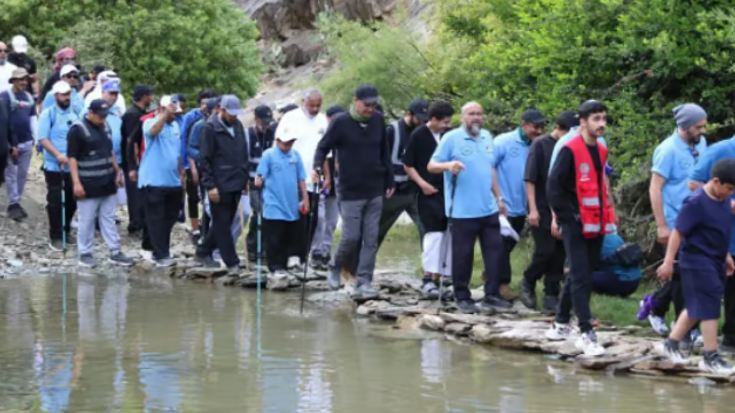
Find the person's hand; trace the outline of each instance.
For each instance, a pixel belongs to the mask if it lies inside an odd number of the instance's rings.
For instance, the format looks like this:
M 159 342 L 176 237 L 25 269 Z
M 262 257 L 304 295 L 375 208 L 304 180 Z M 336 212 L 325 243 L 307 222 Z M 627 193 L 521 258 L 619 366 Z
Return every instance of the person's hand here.
M 310 208 L 308 198 L 304 198 L 299 204 L 299 208 L 300 212 L 304 215 L 307 215 L 309 212 Z
M 553 237 L 557 239 L 561 239 L 561 231 L 556 219 L 556 217 L 552 217 L 551 229 L 551 233 Z
M 211 203 L 215 203 L 213 204 L 219 203 L 220 199 L 219 193 L 217 189 L 218 188 L 213 188 L 208 191 L 208 195 Z
M 263 180 L 262 176 L 259 175 L 255 177 L 254 182 L 255 187 L 260 188 L 263 186 Z
M 11 147 L 10 150 L 10 155 L 13 159 L 13 160 L 17 161 L 18 157 L 18 148 L 16 147 Z
M 116 184 L 119 188 L 123 188 L 125 185 L 123 173 L 122 171 L 118 171 L 116 174 Z
M 502 198 L 498 198 L 497 203 L 500 215 L 508 216 L 507 215 L 507 208 L 503 199 Z
M 735 272 L 735 263 L 732 257 L 729 253 L 726 258 L 726 274 L 728 277 L 733 275 Z
M 387 189 L 386 188 L 385 195 L 386 199 L 388 199 L 392 197 L 394 195 L 395 191 L 395 187 L 391 187 Z
M 464 166 L 462 162 L 458 161 L 451 161 L 448 169 L 452 174 L 457 175 L 458 175 L 460 171 L 464 169 L 465 166 Z
M 74 184 L 73 187 L 73 192 L 76 199 L 83 199 L 86 195 L 86 194 L 82 185 L 80 184 Z
M 131 182 L 137 182 L 138 175 L 136 170 L 132 170 L 128 172 L 128 176 Z
M 667 262 L 665 259 L 664 262 L 658 267 L 656 272 L 657 274 L 657 278 L 662 282 L 670 280 L 673 274 L 673 262 Z
M 527 219 L 529 223 L 530 226 L 534 227 L 538 227 L 540 224 L 540 217 L 539 213 L 537 209 L 534 209 L 529 212 Z
M 59 163 L 59 166 L 63 168 L 67 163 L 68 165 L 68 158 L 64 155 L 60 153 L 56 158 L 58 163 Z
M 424 195 L 429 196 L 433 195 L 437 193 L 438 193 L 438 189 L 431 185 L 431 184 L 426 183 L 420 187 Z
M 668 240 L 670 236 L 670 231 L 666 225 L 657 227 L 657 231 L 656 240 L 660 245 L 666 246 L 668 242 Z

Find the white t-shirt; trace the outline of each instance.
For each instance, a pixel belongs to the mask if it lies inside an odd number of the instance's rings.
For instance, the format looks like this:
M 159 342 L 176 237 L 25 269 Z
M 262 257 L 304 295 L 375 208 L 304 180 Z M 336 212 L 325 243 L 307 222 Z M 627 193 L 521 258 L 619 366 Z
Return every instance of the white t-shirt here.
M 11 63 L 7 61 L 2 65 L 0 65 L 0 93 L 11 89 L 12 85 L 9 81 L 12 75 L 13 70 L 14 70 L 18 67 Z
M 307 114 L 303 109 L 300 108 L 287 112 L 280 121 L 275 134 L 275 138 L 289 139 L 295 137 L 296 139 L 293 149 L 299 152 L 303 162 L 306 174 L 306 181 L 307 189 L 311 191 L 313 190 L 310 176 L 313 169 L 313 161 L 316 149 L 319 142 L 326 131 L 328 124 L 326 117 L 322 112 L 313 117 Z

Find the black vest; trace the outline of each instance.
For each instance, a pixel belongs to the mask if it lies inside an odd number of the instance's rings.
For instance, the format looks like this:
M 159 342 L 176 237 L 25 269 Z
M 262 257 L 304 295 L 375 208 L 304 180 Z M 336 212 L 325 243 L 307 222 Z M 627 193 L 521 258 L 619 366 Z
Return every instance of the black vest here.
M 94 133 L 99 133 L 96 127 L 89 124 L 85 118 L 73 124 L 82 130 L 85 141 L 84 144 L 85 152 L 77 161 L 79 178 L 85 188 L 99 188 L 109 184 L 115 180 L 115 174 L 113 166 L 112 145 L 112 135 L 110 130 L 106 123 L 104 135 L 106 139 L 95 138 Z

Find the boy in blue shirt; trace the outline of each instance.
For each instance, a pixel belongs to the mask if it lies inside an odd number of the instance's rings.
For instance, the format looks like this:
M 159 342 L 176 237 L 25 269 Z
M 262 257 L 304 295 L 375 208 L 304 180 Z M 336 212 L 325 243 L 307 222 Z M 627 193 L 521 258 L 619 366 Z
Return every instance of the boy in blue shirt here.
M 688 362 L 679 349 L 679 343 L 699 321 L 704 341 L 704 358 L 699 364 L 700 369 L 717 374 L 731 375 L 735 373 L 735 368 L 724 360 L 717 351 L 717 332 L 721 301 L 724 293 L 725 275 L 731 276 L 735 267 L 732 257 L 728 254 L 728 245 L 735 216 L 731 212 L 730 198 L 735 192 L 735 159 L 724 159 L 715 164 L 709 181 L 685 201 L 676 220 L 675 228 L 670 235 L 664 260 L 656 272 L 660 280 L 670 280 L 674 272 L 674 261 L 677 254 L 685 308 L 679 316 L 668 338 L 663 345 L 663 352 L 675 363 L 684 363 Z
M 305 181 L 305 172 L 302 160 L 298 152 L 291 149 L 296 139 L 292 136 L 277 136 L 275 146 L 265 151 L 257 168 L 257 174 L 254 183 L 257 188 L 263 188 L 263 230 L 266 235 L 265 242 L 266 254 L 268 258 L 268 268 L 271 274 L 268 280 L 268 288 L 275 290 L 288 288 L 290 275 L 286 272 L 289 251 L 300 251 L 302 256 L 305 252 L 305 247 L 294 244 L 305 238 L 298 233 L 302 227 L 299 225 L 300 213 L 308 214 L 309 204 Z

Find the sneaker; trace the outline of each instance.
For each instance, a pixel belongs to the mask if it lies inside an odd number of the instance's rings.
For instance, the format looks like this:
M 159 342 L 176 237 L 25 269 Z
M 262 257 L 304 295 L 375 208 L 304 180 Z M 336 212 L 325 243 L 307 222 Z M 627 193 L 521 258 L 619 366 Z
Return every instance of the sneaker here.
M 473 300 L 462 300 L 456 302 L 456 306 L 461 313 L 468 314 L 475 314 L 480 312 L 480 310 L 476 304 Z
M 300 268 L 301 264 L 301 261 L 299 257 L 296 256 L 292 256 L 288 258 L 287 265 L 287 269 L 290 270 L 294 270 Z
M 171 267 L 176 265 L 176 262 L 173 258 L 169 257 L 165 257 L 167 258 L 156 259 L 155 262 L 156 267 L 162 268 L 166 268 Z
M 664 319 L 663 318 L 653 314 L 647 315 L 647 317 L 653 331 L 657 334 L 664 337 L 668 335 L 669 329 Z
M 7 214 L 9 218 L 17 222 L 22 220 L 23 218 L 23 213 L 20 208 L 20 204 L 12 204 L 7 207 Z
M 336 267 L 332 267 L 329 271 L 328 276 L 328 285 L 331 290 L 337 290 L 342 287 L 341 280 L 341 276 L 340 272 Z
M 211 256 L 207 255 L 195 255 L 195 260 L 198 266 L 202 268 L 211 268 L 213 269 L 220 268 L 220 263 L 212 258 Z
M 528 308 L 535 311 L 537 305 L 536 300 L 535 290 L 534 286 L 532 282 L 524 278 L 521 284 L 521 288 L 520 299 L 523 304 Z
M 55 252 L 59 252 L 63 251 L 64 247 L 62 240 L 52 239 L 50 240 L 49 241 L 48 246 L 51 250 Z
M 267 282 L 267 288 L 271 290 L 283 290 L 288 289 L 290 284 L 289 279 L 289 274 L 284 270 L 276 270 L 268 275 Z
M 111 254 L 108 258 L 108 262 L 121 266 L 125 267 L 129 267 L 134 264 L 134 260 L 124 254 L 120 250 Z
M 240 275 L 241 268 L 239 264 L 238 265 L 234 265 L 229 267 L 227 267 L 227 275 L 230 276 L 235 276 L 239 277 Z
M 486 295 L 481 303 L 481 307 L 489 307 L 494 309 L 492 310 L 503 310 L 512 308 L 512 303 L 503 298 L 499 296 L 490 295 Z
M 584 353 L 585 356 L 591 357 L 602 356 L 605 352 L 605 348 L 598 343 L 596 335 L 593 329 L 583 333 L 582 333 L 575 342 L 575 346 Z
M 700 362 L 698 366 L 701 370 L 715 374 L 727 376 L 735 374 L 735 367 L 730 364 L 717 352 L 714 352 L 710 354 L 705 354 L 703 358 Z
M 562 323 L 554 322 L 549 330 L 545 331 L 545 336 L 548 340 L 555 341 L 561 341 L 566 340 L 574 336 L 574 329 L 567 323 Z
M 76 237 L 69 233 L 67 235 L 66 233 L 65 241 L 67 245 L 76 245 Z
M 655 306 L 655 301 L 653 295 L 646 295 L 639 303 L 639 309 L 637 313 L 637 320 L 642 321 L 649 317 Z
M 670 339 L 666 339 L 662 345 L 661 351 L 662 355 L 666 356 L 672 363 L 677 364 L 689 364 L 689 359 L 683 354 L 679 348 L 679 343 L 674 341 Z
M 201 232 L 197 230 L 198 231 L 192 231 L 191 236 L 191 240 L 194 245 L 197 246 L 201 237 Z
M 500 295 L 504 300 L 511 301 L 511 302 L 518 298 L 518 294 L 514 292 L 511 288 L 509 284 L 502 284 L 499 288 L 499 293 Z
M 441 283 L 443 287 L 451 287 L 453 284 L 453 280 L 451 275 L 442 275 L 441 278 Z
M 83 254 L 79 256 L 78 261 L 78 265 L 84 267 L 89 268 L 93 268 L 97 266 L 97 262 L 92 255 L 93 254 Z
M 440 293 L 438 288 L 433 281 L 425 281 L 421 288 L 421 293 L 423 298 L 431 300 L 435 300 L 440 298 Z
M 692 329 L 689 334 L 690 340 L 692 344 L 692 348 L 702 348 L 704 345 L 703 337 L 699 330 L 700 329 Z
M 558 306 L 559 301 L 557 296 L 548 296 L 548 295 L 544 297 L 543 302 L 543 312 L 547 314 L 556 314 Z
M 368 300 L 375 299 L 379 297 L 379 291 L 374 288 L 370 282 L 364 282 L 357 287 L 352 297 L 355 300 L 365 301 Z

